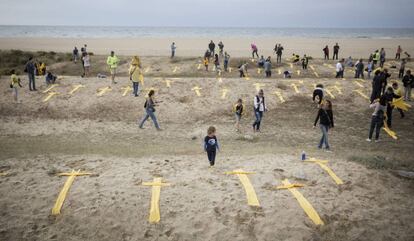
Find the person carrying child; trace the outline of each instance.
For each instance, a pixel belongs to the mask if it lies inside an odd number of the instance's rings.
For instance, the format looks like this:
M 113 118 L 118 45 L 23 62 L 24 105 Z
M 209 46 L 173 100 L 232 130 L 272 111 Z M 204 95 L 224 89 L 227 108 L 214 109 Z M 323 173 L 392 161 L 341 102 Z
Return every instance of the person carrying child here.
M 15 73 L 15 69 L 11 70 L 11 79 L 10 88 L 12 88 L 14 99 L 16 103 L 21 103 L 18 100 L 18 87 L 22 88 L 20 77 L 19 79 Z
M 213 167 L 215 165 L 216 151 L 219 150 L 219 146 L 218 141 L 216 135 L 216 129 L 214 126 L 210 126 L 207 131 L 207 135 L 204 139 L 204 149 L 207 154 L 208 159 L 210 164 L 210 167 Z

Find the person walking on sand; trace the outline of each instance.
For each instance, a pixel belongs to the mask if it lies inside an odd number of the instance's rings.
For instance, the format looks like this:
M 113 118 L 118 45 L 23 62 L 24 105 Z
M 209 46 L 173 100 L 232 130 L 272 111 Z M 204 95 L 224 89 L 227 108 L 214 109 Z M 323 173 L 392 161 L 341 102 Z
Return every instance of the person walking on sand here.
M 320 106 L 320 107 L 313 126 L 314 129 L 316 127 L 318 120 L 322 134 L 322 136 L 318 146 L 319 149 L 322 149 L 324 144 L 325 145 L 325 149 L 329 152 L 330 148 L 328 140 L 328 133 L 329 129 L 333 127 L 333 116 L 331 111 L 330 113 L 332 114 L 329 114 L 328 110 L 332 111 L 332 106 L 328 106 L 330 105 L 329 103 L 331 102 L 323 102 Z
M 108 56 L 107 60 L 107 64 L 110 70 L 112 84 L 116 84 L 117 82 L 115 80 L 116 72 L 119 62 L 119 60 L 117 56 L 116 57 L 114 51 L 111 51 L 110 56 Z
M 335 59 L 338 60 L 338 55 L 340 47 L 339 47 L 338 43 L 336 43 L 333 48 L 333 55 L 332 59 L 335 60 Z
M 230 58 L 230 56 L 226 51 L 224 54 L 224 71 L 227 72 L 228 72 L 228 66 Z
M 208 46 L 209 49 L 212 57 L 213 56 L 215 55 L 215 42 L 214 44 L 213 40 L 211 40 Z
M 16 74 L 14 69 L 12 69 L 10 78 L 11 80 L 10 87 L 13 91 L 13 94 L 14 100 L 16 103 L 20 103 L 18 99 L 18 87 L 22 87 L 20 78 L 18 78 Z
M 374 111 L 371 118 L 371 122 L 370 126 L 369 135 L 366 141 L 371 142 L 374 130 L 375 128 L 375 142 L 378 142 L 381 128 L 383 126 L 384 118 L 384 114 L 386 107 L 386 101 L 385 97 L 382 97 L 375 99 L 371 105 L 370 103 L 370 108 L 374 109 Z
M 355 78 L 360 78 L 364 79 L 364 66 L 363 59 L 359 59 L 355 65 Z
M 172 42 L 171 47 L 171 58 L 174 58 L 175 56 L 176 46 L 175 42 Z
M 29 90 L 32 91 L 37 91 L 36 87 L 35 86 L 35 78 L 36 68 L 33 59 L 33 57 L 29 57 L 29 59 L 25 66 L 25 68 L 24 73 L 25 71 L 28 75 L 29 83 Z
M 224 46 L 224 45 L 221 40 L 218 44 L 219 50 L 219 55 L 222 56 L 223 56 Z
M 411 101 L 411 94 L 412 88 L 414 85 L 414 77 L 411 73 L 411 70 L 407 70 L 406 73 L 406 74 L 403 78 L 402 83 L 403 81 L 404 91 L 404 100 L 407 101 Z
M 267 78 L 270 78 L 272 73 L 271 72 L 272 67 L 271 58 L 269 55 L 268 57 L 264 63 L 263 67 L 264 67 L 265 74 Z
M 139 95 L 139 83 L 141 75 L 142 75 L 141 70 L 141 64 L 140 60 L 138 56 L 134 56 L 131 62 L 129 70 L 129 76 L 133 86 L 133 95 L 136 97 L 140 96 Z
M 258 93 L 254 98 L 254 108 L 255 118 L 256 118 L 253 124 L 253 132 L 260 132 L 260 127 L 264 112 L 267 111 L 267 107 L 265 103 L 265 100 L 264 93 L 263 89 L 260 89 Z
M 243 63 L 245 64 L 241 64 L 239 67 L 240 78 L 246 77 L 247 73 L 247 69 L 248 63 Z
M 235 114 L 236 121 L 235 125 L 237 133 L 238 132 L 240 132 L 240 124 L 241 118 L 244 113 L 244 107 L 242 99 L 238 99 L 237 103 L 233 106 L 233 111 Z
M 327 44 L 323 50 L 324 54 L 324 58 L 325 60 L 329 60 L 329 48 Z
M 401 54 L 403 51 L 400 45 L 398 45 L 396 53 L 395 60 L 400 60 Z
M 89 75 L 91 63 L 90 65 L 90 57 L 88 53 L 86 52 L 85 51 L 83 58 L 82 56 L 82 60 L 84 68 L 84 73 L 83 77 L 88 77 Z
M 157 130 L 159 131 L 161 130 L 158 123 L 157 119 L 154 113 L 155 113 L 155 107 L 158 102 L 155 101 L 154 96 L 155 92 L 154 90 L 150 90 L 146 99 L 144 106 L 146 113 L 144 117 L 139 125 L 139 128 L 142 129 L 144 124 L 147 120 L 149 118 L 151 118 Z
M 306 55 L 306 53 L 301 60 L 302 64 L 302 68 L 303 70 L 307 70 L 307 66 L 308 66 L 309 59 Z
M 381 48 L 380 55 L 380 66 L 382 69 L 386 60 L 386 53 L 384 48 Z
M 336 65 L 336 78 L 343 78 L 344 76 L 344 59 L 341 59 Z
M 402 59 L 400 64 L 399 73 L 399 79 L 402 79 L 404 76 L 405 71 L 406 61 L 405 59 Z
M 257 44 L 252 43 L 251 45 L 252 55 L 253 60 L 255 55 L 256 55 L 258 59 L 259 57 L 258 53 L 258 49 L 256 45 Z
M 277 63 L 281 63 L 282 56 L 284 48 L 280 45 L 282 44 L 279 44 L 277 48 L 276 55 L 277 53 Z
M 75 46 L 73 50 L 72 57 L 73 62 L 76 64 L 78 60 L 79 56 L 79 52 L 76 46 Z
M 213 167 L 215 165 L 216 151 L 219 150 L 219 146 L 218 141 L 216 135 L 216 129 L 214 126 L 210 126 L 207 131 L 207 135 L 204 139 L 204 150 L 207 154 L 208 159 L 210 164 L 210 167 Z

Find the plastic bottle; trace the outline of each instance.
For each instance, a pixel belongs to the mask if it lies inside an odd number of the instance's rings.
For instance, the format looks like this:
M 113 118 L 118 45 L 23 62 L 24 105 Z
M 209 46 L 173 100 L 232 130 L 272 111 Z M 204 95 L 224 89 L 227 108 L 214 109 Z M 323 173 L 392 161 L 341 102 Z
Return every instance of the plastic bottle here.
M 301 158 L 302 161 L 305 161 L 306 159 L 306 155 L 305 151 L 302 151 Z

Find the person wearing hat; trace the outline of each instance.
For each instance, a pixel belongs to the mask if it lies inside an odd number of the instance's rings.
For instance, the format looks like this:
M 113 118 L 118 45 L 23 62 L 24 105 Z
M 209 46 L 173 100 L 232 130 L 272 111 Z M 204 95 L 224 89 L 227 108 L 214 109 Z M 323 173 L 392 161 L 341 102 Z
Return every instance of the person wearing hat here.
M 141 62 L 138 56 L 134 56 L 132 59 L 129 70 L 129 75 L 133 85 L 133 93 L 136 98 L 138 96 L 139 86 L 139 82 L 142 75 L 141 68 Z

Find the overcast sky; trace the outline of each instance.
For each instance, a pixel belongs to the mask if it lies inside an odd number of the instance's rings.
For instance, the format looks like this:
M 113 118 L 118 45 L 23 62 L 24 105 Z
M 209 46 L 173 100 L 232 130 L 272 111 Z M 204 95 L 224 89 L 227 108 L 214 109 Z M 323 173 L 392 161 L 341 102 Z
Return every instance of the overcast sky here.
M 279 0 L 0 0 L 0 25 L 87 25 L 110 26 L 178 26 L 247 27 L 414 27 L 414 0 Z

